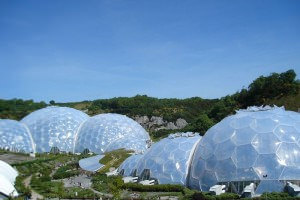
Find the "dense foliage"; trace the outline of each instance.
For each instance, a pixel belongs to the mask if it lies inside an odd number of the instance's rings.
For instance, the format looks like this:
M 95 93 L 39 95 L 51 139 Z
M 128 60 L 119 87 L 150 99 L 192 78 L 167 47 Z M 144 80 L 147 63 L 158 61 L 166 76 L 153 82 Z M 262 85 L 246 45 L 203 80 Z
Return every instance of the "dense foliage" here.
M 254 105 L 260 105 L 275 104 L 278 106 L 285 106 L 287 109 L 297 111 L 300 106 L 300 83 L 296 78 L 296 74 L 293 69 L 282 73 L 273 73 L 268 76 L 261 76 L 252 82 L 249 86 L 234 94 L 223 97 L 219 99 L 204 99 L 197 97 L 182 99 L 161 99 L 145 96 L 147 95 L 138 95 L 134 97 L 121 97 L 109 99 L 102 99 L 91 101 L 87 101 L 67 103 L 57 103 L 52 99 L 48 105 L 69 106 L 83 111 L 91 115 L 110 112 L 122 114 L 132 117 L 137 116 L 160 116 L 170 122 L 175 122 L 179 117 L 184 119 L 190 124 L 182 130 L 165 130 L 153 131 L 150 133 L 153 139 L 163 138 L 171 132 L 182 131 L 196 131 L 204 134 L 207 129 L 227 116 L 234 113 L 238 109 Z M 26 115 L 33 111 L 47 106 L 45 102 L 36 103 L 31 100 L 24 101 L 19 99 L 14 99 L 10 100 L 0 100 L 0 118 L 20 119 Z

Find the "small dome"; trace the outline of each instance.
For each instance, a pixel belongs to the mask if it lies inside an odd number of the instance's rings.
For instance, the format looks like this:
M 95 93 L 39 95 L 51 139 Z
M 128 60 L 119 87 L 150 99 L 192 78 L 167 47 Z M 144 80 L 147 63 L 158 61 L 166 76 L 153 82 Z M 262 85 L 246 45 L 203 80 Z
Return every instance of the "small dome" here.
M 278 191 L 278 186 L 279 180 L 300 180 L 300 148 L 299 144 L 300 134 L 300 114 L 295 112 L 287 111 L 283 108 L 273 107 L 251 107 L 246 110 L 240 110 L 234 115 L 227 117 L 207 131 L 203 138 L 199 143 L 196 149 L 191 166 L 189 186 L 194 189 L 200 189 L 204 191 L 208 191 L 210 187 L 218 183 L 223 184 L 238 182 L 243 182 L 249 185 L 249 181 L 257 183 L 257 193 L 266 192 Z M 266 189 L 265 185 L 269 186 Z
M 78 136 L 75 147 L 75 152 L 81 152 L 85 149 L 89 149 L 91 151 L 95 153 L 102 153 L 122 148 L 139 152 L 145 151 L 147 146 L 147 142 L 150 138 L 148 133 L 146 132 L 144 128 L 135 121 L 125 115 L 115 114 L 107 113 L 109 114 L 100 114 L 92 117 L 83 124 L 79 131 Z
M 57 147 L 61 151 L 72 152 L 74 147 L 74 140 L 76 137 L 77 131 L 80 125 L 90 117 L 86 114 L 73 108 L 64 107 L 50 106 L 51 107 L 44 108 L 31 113 L 21 120 L 21 122 L 27 125 L 32 135 L 34 141 L 36 145 L 36 152 L 49 152 L 52 147 Z
M 13 120 L 5 119 L 0 119 L 0 148 L 12 151 L 21 152 L 25 152 L 27 153 L 34 152 L 34 143 L 30 133 L 26 125 L 17 121 Z
M 150 179 L 155 179 L 161 184 L 180 184 L 185 185 L 191 159 L 195 148 L 201 137 L 199 134 L 189 133 L 178 133 L 170 135 L 168 138 L 165 138 L 154 144 L 151 147 L 140 159 L 137 165 L 137 173 L 143 181 L 144 173 L 148 173 L 150 170 Z

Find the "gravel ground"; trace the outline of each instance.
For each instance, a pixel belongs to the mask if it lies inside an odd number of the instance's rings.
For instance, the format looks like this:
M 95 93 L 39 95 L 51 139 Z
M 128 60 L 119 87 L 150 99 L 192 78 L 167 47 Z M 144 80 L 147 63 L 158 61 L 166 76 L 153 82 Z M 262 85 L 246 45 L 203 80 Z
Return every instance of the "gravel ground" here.
M 27 161 L 34 160 L 35 158 L 23 155 L 14 154 L 10 153 L 3 153 L 5 154 L 0 154 L 0 160 L 1 160 L 10 164 L 22 162 Z

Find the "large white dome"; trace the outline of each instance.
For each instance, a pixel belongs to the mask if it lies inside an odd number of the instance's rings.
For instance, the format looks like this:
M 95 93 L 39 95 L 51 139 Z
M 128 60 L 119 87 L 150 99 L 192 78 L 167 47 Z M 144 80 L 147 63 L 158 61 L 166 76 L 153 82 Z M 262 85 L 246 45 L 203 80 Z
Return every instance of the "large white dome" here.
M 300 133 L 300 114 L 295 112 L 285 111 L 284 108 L 272 107 L 261 108 L 255 107 L 251 107 L 246 110 L 237 111 L 237 114 L 227 117 L 207 131 L 203 138 L 199 143 L 196 149 L 191 166 L 189 185 L 192 188 L 208 191 L 210 187 L 218 183 L 225 184 L 237 191 L 234 192 L 240 192 L 239 187 L 244 186 L 252 182 L 257 184 L 256 193 L 276 191 L 281 191 L 284 185 L 282 181 L 292 180 L 300 180 L 300 149 L 299 145 Z
M 73 108 L 63 107 L 49 106 L 51 107 L 44 108 L 31 113 L 21 120 L 21 122 L 27 125 L 32 135 L 34 141 L 36 145 L 36 152 L 49 152 L 51 149 L 51 147 L 58 147 L 60 151 L 73 152 L 74 144 L 77 132 L 81 124 L 90 117 L 86 114 Z
M 11 151 L 24 152 L 28 153 L 33 152 L 35 151 L 34 147 L 34 143 L 30 133 L 26 125 L 17 121 L 13 120 L 5 119 L 0 119 L 0 148 L 6 149 Z
M 149 135 L 142 126 L 135 121 L 128 117 L 124 115 L 116 114 L 100 114 L 92 117 L 83 124 L 79 131 L 76 143 L 74 152 L 81 152 L 85 149 L 88 149 L 93 152 L 98 153 L 102 153 L 122 148 L 139 152 L 145 151 L 147 147 L 147 142 L 150 138 Z

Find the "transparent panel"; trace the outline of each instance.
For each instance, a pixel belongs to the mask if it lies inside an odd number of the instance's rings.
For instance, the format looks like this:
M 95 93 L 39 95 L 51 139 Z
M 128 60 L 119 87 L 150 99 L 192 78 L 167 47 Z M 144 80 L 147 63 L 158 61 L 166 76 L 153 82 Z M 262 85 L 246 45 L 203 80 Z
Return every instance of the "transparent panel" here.
M 223 160 L 231 157 L 235 149 L 235 145 L 231 140 L 227 140 L 227 141 L 220 143 L 216 146 L 216 149 L 214 153 L 215 157 L 219 160 Z
M 233 118 L 231 122 L 230 121 L 230 126 L 235 129 L 240 129 L 244 128 L 249 127 L 251 123 L 252 123 L 254 119 L 248 116 L 244 116 L 246 117 L 237 118 Z
M 236 174 L 236 167 L 232 159 L 230 158 L 228 159 L 219 161 L 216 166 L 215 172 L 216 170 L 217 179 L 219 182 L 224 181 L 226 181 L 235 180 Z
M 234 136 L 233 135 L 232 141 L 237 145 L 243 145 L 251 143 L 251 142 L 256 134 L 256 133 L 252 128 L 251 130 L 248 126 L 248 128 L 237 129 Z
M 266 192 L 270 193 L 273 192 L 283 192 L 284 188 L 284 184 L 281 182 L 277 180 L 271 180 L 267 181 L 261 181 L 257 188 L 255 192 L 257 194 L 262 194 Z
M 265 118 L 267 119 L 257 119 L 252 122 L 250 126 L 252 129 L 258 133 L 265 133 L 272 132 L 275 128 L 277 124 L 276 122 L 269 118 Z
M 285 166 L 300 166 L 300 147 L 295 143 L 282 143 L 279 148 L 276 154 L 278 154 L 277 155 L 279 159 L 281 164 Z
M 259 178 L 257 174 L 254 169 L 250 167 L 251 168 L 238 168 L 236 172 L 236 181 L 246 181 L 250 180 L 251 181 L 255 180 L 259 180 Z
M 283 170 L 284 166 L 279 163 L 278 160 L 277 156 L 274 154 L 261 154 L 263 155 L 259 155 L 257 160 L 254 166 L 254 168 L 260 178 L 260 179 L 264 180 L 275 179 L 279 179 L 280 176 Z
M 237 168 L 247 168 L 252 167 L 258 156 L 257 152 L 251 144 L 246 145 L 238 146 L 237 146 L 234 154 L 233 155 L 233 159 L 237 166 Z
M 217 184 L 218 181 L 217 180 L 215 172 L 211 171 L 205 171 L 202 177 L 202 179 L 200 183 L 201 184 L 200 186 L 202 191 L 208 191 L 210 187 L 216 184 Z
M 297 142 L 299 139 L 300 135 L 298 131 L 292 126 L 283 125 L 279 125 L 274 131 L 274 132 L 281 141 L 286 142 Z
M 266 154 L 275 153 L 281 143 L 280 141 L 274 133 L 263 133 L 261 134 L 257 134 L 254 138 L 252 142 L 252 144 L 257 151 L 258 153 L 262 154 Z
M 280 180 L 300 180 L 300 166 L 296 166 L 298 167 L 285 167 L 280 177 Z

